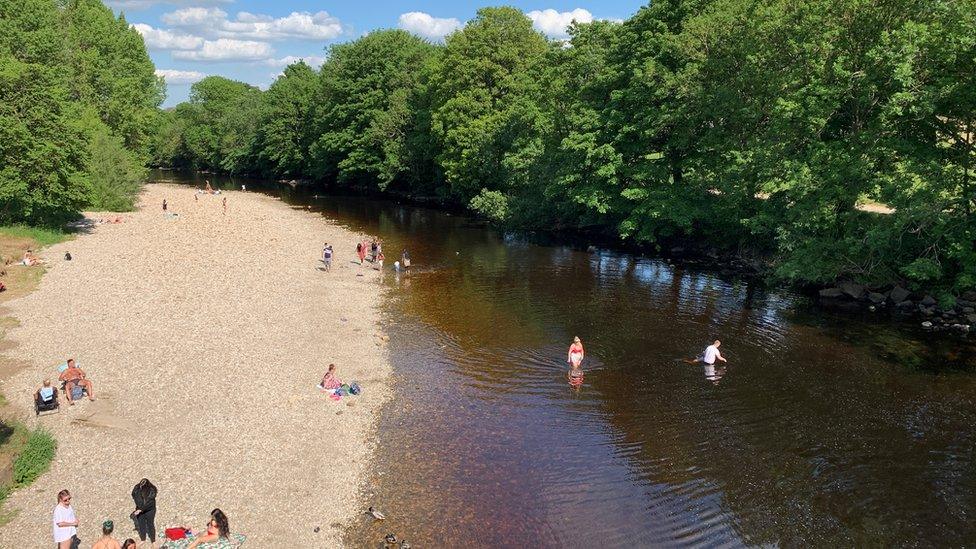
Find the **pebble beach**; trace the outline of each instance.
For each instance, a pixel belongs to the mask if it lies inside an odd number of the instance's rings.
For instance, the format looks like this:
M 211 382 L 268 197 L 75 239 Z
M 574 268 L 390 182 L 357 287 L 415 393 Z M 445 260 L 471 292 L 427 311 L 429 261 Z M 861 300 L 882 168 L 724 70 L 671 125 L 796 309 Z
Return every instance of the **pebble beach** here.
M 133 508 L 130 490 L 144 476 L 158 487 L 156 530 L 171 524 L 200 529 L 217 506 L 228 515 L 232 532 L 247 535 L 246 547 L 338 547 L 344 526 L 362 510 L 358 494 L 367 472 L 378 411 L 389 397 L 391 368 L 380 322 L 383 274 L 356 261 L 355 246 L 364 236 L 267 195 L 232 191 L 217 195 L 197 195 L 191 187 L 157 184 L 145 186 L 137 212 L 120 214 L 122 224 L 96 224 L 76 238 L 40 251 L 49 268 L 36 291 L 6 305 L 20 325 L 8 332 L 2 360 L 19 365 L 0 390 L 30 425 L 43 424 L 59 442 L 51 469 L 30 486 L 10 495 L 6 508 L 18 510 L 11 522 L 0 529 L 0 547 L 51 546 L 51 514 L 59 489 L 71 490 L 83 548 L 97 540 L 102 520 L 115 520 L 117 538 L 136 537 L 129 515 Z M 74 357 L 94 385 L 97 401 L 63 402 L 58 413 L 34 418 L 31 396 L 45 378 L 57 379 L 56 365 Z M 341 380 L 359 382 L 364 393 L 335 402 L 315 388 L 329 363 L 336 363 Z M 334 245 L 332 272 L 322 272 L 321 253 L 324 241 Z M 91 212 L 89 220 L 110 216 Z

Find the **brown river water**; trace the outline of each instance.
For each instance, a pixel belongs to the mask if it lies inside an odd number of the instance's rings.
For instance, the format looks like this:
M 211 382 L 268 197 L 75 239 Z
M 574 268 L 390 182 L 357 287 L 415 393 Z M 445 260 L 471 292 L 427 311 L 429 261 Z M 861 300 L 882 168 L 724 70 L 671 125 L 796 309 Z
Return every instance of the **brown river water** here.
M 621 252 L 553 244 L 485 228 L 467 218 L 383 199 L 316 195 L 268 184 L 264 191 L 385 240 L 388 290 L 385 320 L 395 372 L 395 399 L 386 406 L 379 424 L 376 463 L 362 499 L 388 515 L 382 523 L 364 516 L 348 526 L 346 542 L 353 547 L 377 547 L 389 531 L 416 547 L 604 547 L 781 545 L 786 546 L 939 546 L 976 544 L 976 466 L 972 450 L 976 441 L 976 354 L 969 343 L 938 339 L 892 322 L 820 310 L 801 296 Z M 587 350 L 585 383 L 576 390 L 566 382 L 566 350 L 574 335 L 581 337 Z M 718 337 L 728 364 L 712 372 L 685 362 Z M 405 246 L 413 257 L 411 272 L 397 276 L 391 265 Z

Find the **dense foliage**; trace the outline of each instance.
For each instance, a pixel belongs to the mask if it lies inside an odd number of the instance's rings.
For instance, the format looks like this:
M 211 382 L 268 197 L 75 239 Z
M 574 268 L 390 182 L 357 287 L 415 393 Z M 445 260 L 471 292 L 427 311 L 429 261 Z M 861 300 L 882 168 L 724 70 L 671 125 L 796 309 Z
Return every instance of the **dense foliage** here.
M 144 174 L 153 127 L 163 95 L 161 86 L 140 35 L 121 17 L 117 17 L 99 0 L 5 0 L 0 3 L 0 224 L 23 222 L 38 225 L 55 225 L 74 216 L 80 208 L 129 209 Z
M 400 31 L 379 31 L 333 48 L 320 72 L 301 64 L 289 67 L 267 92 L 215 77 L 196 84 L 190 102 L 168 112 L 154 140 L 157 163 L 312 180 L 451 200 L 499 223 L 528 228 L 564 228 L 603 232 L 652 247 L 694 242 L 766 260 L 774 274 L 789 281 L 824 283 L 843 276 L 874 284 L 898 281 L 952 292 L 976 286 L 976 186 L 973 182 L 976 87 L 976 3 L 956 0 L 659 0 L 624 21 L 573 25 L 569 42 L 546 40 L 519 10 L 488 7 L 441 44 L 430 44 Z

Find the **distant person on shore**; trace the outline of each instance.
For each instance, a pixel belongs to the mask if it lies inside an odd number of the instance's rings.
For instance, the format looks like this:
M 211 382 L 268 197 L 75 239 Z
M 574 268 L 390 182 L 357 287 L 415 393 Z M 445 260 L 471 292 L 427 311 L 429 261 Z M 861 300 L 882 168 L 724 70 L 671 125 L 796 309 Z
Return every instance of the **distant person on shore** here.
M 222 200 L 223 212 L 224 215 L 226 215 L 227 209 L 227 199 L 225 196 Z
M 206 184 L 205 192 L 208 194 L 212 194 L 215 192 L 214 191 L 209 181 L 210 180 L 205 180 Z
M 25 266 L 35 266 L 41 263 L 40 259 L 35 256 L 32 252 L 32 250 L 26 250 L 22 259 L 21 263 Z
M 365 242 L 362 241 L 357 244 L 357 256 L 359 257 L 360 265 L 364 264 L 366 246 Z
M 68 359 L 67 364 L 67 368 L 59 377 L 59 381 L 65 382 L 65 387 L 66 397 L 70 405 L 74 405 L 72 392 L 75 386 L 83 387 L 88 393 L 90 400 L 94 401 L 95 399 L 92 382 L 87 380 L 85 372 L 76 366 L 74 359 Z
M 242 192 L 246 192 L 246 187 L 243 183 L 241 186 L 241 190 Z
M 122 549 L 119 543 L 112 535 L 114 528 L 114 522 L 111 520 L 107 520 L 102 523 L 102 537 L 98 539 L 92 547 L 92 549 Z
M 320 383 L 319 388 L 324 391 L 337 389 L 342 386 L 342 382 L 337 378 L 336 369 L 336 365 L 332 362 L 329 366 Z
M 168 208 L 167 200 L 165 198 L 162 203 L 162 208 L 164 212 L 166 212 Z
M 371 260 L 373 262 L 377 261 L 376 260 L 378 249 L 378 244 L 375 238 L 374 238 L 370 244 Z
M 408 269 L 410 266 L 410 254 L 405 248 L 402 253 L 401 260 L 401 264 L 404 269 Z
M 156 535 L 155 524 L 157 488 L 147 479 L 143 478 L 134 487 L 131 493 L 136 509 L 130 515 L 135 524 L 135 528 L 141 541 L 145 542 L 148 537 L 153 547 L 155 547 Z
M 328 273 L 331 269 L 332 260 L 333 252 L 333 248 L 327 243 L 325 243 L 323 249 L 323 262 L 325 266 L 325 269 Z
M 64 489 L 58 493 L 58 502 L 53 511 L 53 516 L 52 523 L 54 540 L 59 549 L 70 549 L 76 537 L 79 522 L 71 505 L 72 496 L 68 490 Z
M 379 251 L 376 260 L 378 264 L 378 270 L 382 271 L 385 258 L 385 257 L 382 251 Z
M 213 543 L 223 539 L 228 539 L 230 534 L 229 527 L 229 522 L 225 514 L 219 508 L 213 510 L 205 533 L 195 538 L 191 544 L 187 546 L 187 549 L 194 549 L 202 543 Z

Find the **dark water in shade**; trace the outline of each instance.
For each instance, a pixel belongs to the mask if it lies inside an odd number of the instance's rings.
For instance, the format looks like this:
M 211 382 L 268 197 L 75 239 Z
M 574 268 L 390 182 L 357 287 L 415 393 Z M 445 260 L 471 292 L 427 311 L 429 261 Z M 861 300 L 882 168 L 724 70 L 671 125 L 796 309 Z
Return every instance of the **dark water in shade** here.
M 345 541 L 355 547 L 375 547 L 388 531 L 418 547 L 593 547 L 786 545 L 847 546 L 882 545 L 976 545 L 976 464 L 972 453 L 976 439 L 976 353 L 968 343 L 929 340 L 910 329 L 816 310 L 800 297 L 612 251 L 590 253 L 564 246 L 539 245 L 477 226 L 465 218 L 382 200 L 353 197 L 315 197 L 283 189 L 278 191 L 290 203 L 309 206 L 349 227 L 383 237 L 389 265 L 406 245 L 415 265 L 410 275 L 385 274 L 391 288 L 386 320 L 395 369 L 396 395 L 379 420 L 377 465 L 364 499 L 387 513 L 388 521 L 376 524 L 364 517 L 349 526 Z M 565 380 L 566 348 L 577 334 L 587 348 L 585 384 L 576 391 Z M 696 355 L 713 338 L 721 338 L 728 366 L 713 373 L 680 360 Z

